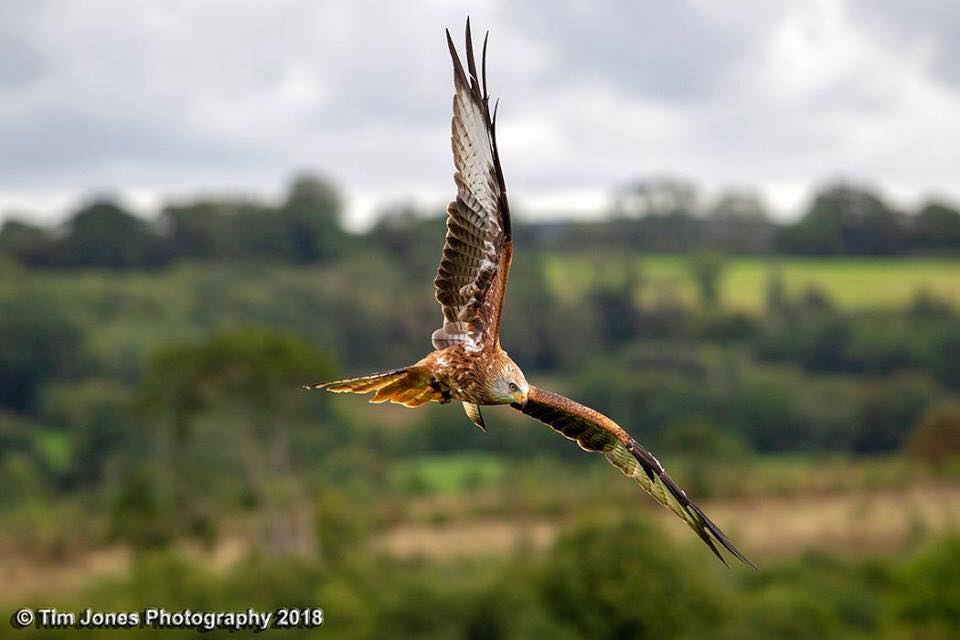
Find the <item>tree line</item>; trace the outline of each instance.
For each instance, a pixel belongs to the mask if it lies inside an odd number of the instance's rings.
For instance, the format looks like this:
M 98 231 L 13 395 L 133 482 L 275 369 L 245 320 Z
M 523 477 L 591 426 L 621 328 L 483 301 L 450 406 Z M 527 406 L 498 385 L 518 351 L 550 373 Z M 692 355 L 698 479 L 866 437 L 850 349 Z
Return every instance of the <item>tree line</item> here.
M 349 252 L 359 242 L 399 258 L 418 260 L 422 239 L 440 238 L 442 212 L 399 207 L 384 209 L 377 224 L 361 239 L 347 233 L 342 226 L 343 199 L 334 184 L 317 176 L 300 176 L 293 181 L 283 201 L 275 206 L 252 199 L 204 199 L 167 205 L 153 221 L 134 214 L 110 198 L 101 198 L 83 205 L 60 226 L 46 227 L 11 218 L 0 228 L 0 252 L 27 266 L 67 268 L 94 267 L 113 269 L 155 268 L 180 259 L 220 261 L 250 260 L 297 264 L 329 262 Z M 521 215 L 514 225 L 518 243 L 544 250 L 582 251 L 600 248 L 655 252 L 693 253 L 708 250 L 748 254 L 780 254 L 830 256 L 960 255 L 960 211 L 944 202 L 931 201 L 911 213 L 896 209 L 871 189 L 848 184 L 827 185 L 815 194 L 804 215 L 792 223 L 776 223 L 755 193 L 733 190 L 704 205 L 694 185 L 670 178 L 634 182 L 616 191 L 608 216 L 603 221 L 581 222 L 524 223 Z
M 66 268 L 97 267 L 112 269 L 153 268 L 181 259 L 210 260 L 250 260 L 291 263 L 316 263 L 330 260 L 343 250 L 344 232 L 340 223 L 342 199 L 332 183 L 319 178 L 302 175 L 293 181 L 282 203 L 275 207 L 252 199 L 203 199 L 164 207 L 156 219 L 148 220 L 131 212 L 112 199 L 101 198 L 84 205 L 58 227 L 44 227 L 13 219 L 7 221 L 0 232 L 0 251 L 29 266 Z

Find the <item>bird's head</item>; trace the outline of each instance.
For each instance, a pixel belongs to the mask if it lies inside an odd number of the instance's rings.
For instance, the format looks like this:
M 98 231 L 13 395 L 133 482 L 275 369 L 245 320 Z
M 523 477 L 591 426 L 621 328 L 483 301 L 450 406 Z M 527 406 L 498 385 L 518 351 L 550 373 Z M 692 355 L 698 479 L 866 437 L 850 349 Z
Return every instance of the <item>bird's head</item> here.
M 526 403 L 529 390 L 529 386 L 522 371 L 517 364 L 504 353 L 502 364 L 492 382 L 491 388 L 489 389 L 492 400 L 499 404 L 514 404 L 522 406 Z

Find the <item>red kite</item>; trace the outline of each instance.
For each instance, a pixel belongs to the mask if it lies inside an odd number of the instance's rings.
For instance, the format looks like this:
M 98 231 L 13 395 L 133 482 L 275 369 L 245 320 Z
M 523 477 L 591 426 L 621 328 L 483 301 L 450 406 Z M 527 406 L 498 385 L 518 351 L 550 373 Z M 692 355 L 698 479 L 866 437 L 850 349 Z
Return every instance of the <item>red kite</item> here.
M 338 393 L 374 393 L 371 403 L 391 402 L 414 408 L 430 402 L 461 401 L 470 420 L 485 430 L 480 405 L 507 405 L 544 423 L 580 445 L 585 451 L 600 452 L 626 475 L 636 480 L 649 495 L 683 519 L 724 563 L 715 541 L 743 562 L 755 567 L 669 476 L 657 459 L 613 420 L 566 397 L 529 385 L 520 367 L 502 350 L 499 339 L 502 310 L 512 255 L 510 212 L 496 141 L 496 106 L 491 115 L 486 79 L 486 36 L 478 75 L 468 19 L 466 30 L 466 73 L 449 33 L 447 40 L 453 63 L 455 92 L 453 101 L 452 140 L 457 196 L 447 207 L 447 234 L 435 283 L 435 295 L 442 308 L 443 325 L 432 334 L 433 352 L 411 366 L 370 375 L 308 386 Z

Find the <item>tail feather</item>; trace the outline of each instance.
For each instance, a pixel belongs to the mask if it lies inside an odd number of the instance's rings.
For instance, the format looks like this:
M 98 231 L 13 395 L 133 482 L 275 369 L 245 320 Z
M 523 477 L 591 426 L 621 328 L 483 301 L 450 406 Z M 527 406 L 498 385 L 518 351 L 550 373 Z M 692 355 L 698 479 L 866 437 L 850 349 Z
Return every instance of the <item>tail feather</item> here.
M 358 377 L 308 385 L 303 388 L 314 390 L 323 389 L 336 393 L 355 393 L 362 394 L 376 391 L 401 378 L 407 374 L 408 368 L 402 368 Z
M 371 403 L 377 404 L 389 401 L 399 401 L 400 397 L 412 388 L 417 391 L 417 387 L 411 387 L 407 378 L 407 376 L 403 376 L 378 389 L 374 395 L 370 400 Z
M 433 388 L 428 387 L 414 397 L 404 401 L 402 404 L 407 407 L 412 408 L 418 407 L 431 401 L 442 401 L 443 397 L 441 393 L 439 396 Z
M 430 383 L 430 377 L 414 366 L 364 376 L 304 386 L 308 389 L 323 389 L 336 393 L 375 394 L 369 401 L 373 403 L 391 402 L 410 407 L 416 407 L 431 401 L 442 399 L 442 393 Z

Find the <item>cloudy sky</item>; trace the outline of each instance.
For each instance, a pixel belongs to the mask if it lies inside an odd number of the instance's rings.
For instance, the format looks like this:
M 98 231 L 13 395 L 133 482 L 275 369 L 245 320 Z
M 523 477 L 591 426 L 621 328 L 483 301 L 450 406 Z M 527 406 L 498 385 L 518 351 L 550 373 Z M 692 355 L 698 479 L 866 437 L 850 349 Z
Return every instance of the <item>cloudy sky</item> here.
M 105 0 L 82 1 L 6 0 L 0 22 L 0 211 L 55 221 L 90 193 L 116 193 L 146 213 L 163 200 L 229 192 L 276 198 L 295 170 L 319 171 L 337 180 L 350 200 L 350 223 L 361 227 L 382 202 L 444 202 L 452 192 L 449 125 L 452 79 L 442 28 L 461 38 L 464 15 L 471 13 L 475 30 L 491 29 L 488 70 L 492 93 L 501 98 L 500 147 L 513 206 L 527 216 L 586 215 L 603 207 L 612 187 L 637 176 L 670 175 L 693 179 L 709 194 L 730 187 L 754 186 L 781 218 L 797 214 L 814 186 L 839 177 L 871 184 L 907 206 L 930 194 L 960 198 L 960 3 L 931 0 L 691 0 L 643 2 L 561 1 L 398 2 Z

